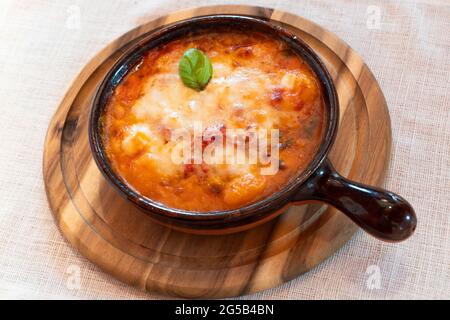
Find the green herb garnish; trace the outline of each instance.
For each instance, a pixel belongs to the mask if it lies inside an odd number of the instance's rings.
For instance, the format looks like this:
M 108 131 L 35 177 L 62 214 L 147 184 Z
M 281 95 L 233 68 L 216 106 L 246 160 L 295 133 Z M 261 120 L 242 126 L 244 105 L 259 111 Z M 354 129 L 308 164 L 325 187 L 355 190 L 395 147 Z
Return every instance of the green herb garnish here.
M 191 48 L 186 51 L 181 59 L 179 63 L 179 74 L 181 79 L 185 85 L 191 88 L 199 91 L 204 89 L 212 77 L 213 71 L 212 65 L 210 59 L 201 51 L 195 48 Z

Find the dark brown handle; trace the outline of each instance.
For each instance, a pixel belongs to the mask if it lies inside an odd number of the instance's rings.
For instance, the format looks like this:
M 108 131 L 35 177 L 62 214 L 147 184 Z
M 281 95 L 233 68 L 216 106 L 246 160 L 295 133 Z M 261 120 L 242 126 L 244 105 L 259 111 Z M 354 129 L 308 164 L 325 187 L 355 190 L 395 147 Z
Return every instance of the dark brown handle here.
M 391 192 L 379 188 L 371 187 L 348 180 L 338 174 L 332 166 L 328 159 L 327 159 L 309 180 L 304 184 L 294 197 L 293 201 L 299 201 L 314 200 L 326 202 L 344 213 L 350 218 L 359 226 L 372 235 L 382 240 L 389 241 L 401 241 L 406 239 L 414 232 L 417 222 L 415 212 L 409 203 L 401 197 Z

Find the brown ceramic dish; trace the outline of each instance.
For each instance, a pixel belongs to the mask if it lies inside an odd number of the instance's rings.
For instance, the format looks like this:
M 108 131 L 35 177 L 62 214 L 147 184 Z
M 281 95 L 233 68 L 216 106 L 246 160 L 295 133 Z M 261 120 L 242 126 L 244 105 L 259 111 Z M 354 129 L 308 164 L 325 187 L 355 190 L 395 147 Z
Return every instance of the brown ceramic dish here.
M 215 15 L 189 19 L 146 34 L 138 42 L 125 52 L 100 85 L 92 106 L 89 123 L 89 139 L 94 159 L 107 180 L 118 190 L 120 194 L 142 209 L 153 218 L 166 225 L 187 231 L 199 233 L 223 233 L 243 230 L 273 218 L 284 211 L 289 205 L 306 201 L 320 201 L 330 204 L 344 213 L 363 229 L 377 238 L 389 241 L 401 241 L 410 236 L 416 227 L 416 217 L 414 211 L 408 202 L 399 196 L 388 191 L 356 183 L 348 180 L 336 173 L 327 157 L 336 135 L 339 105 L 334 84 L 326 68 L 317 55 L 302 41 L 285 30 L 259 18 L 231 15 Z M 326 112 L 325 132 L 319 150 L 307 168 L 301 172 L 279 191 L 255 203 L 233 210 L 206 212 L 195 212 L 171 208 L 141 195 L 128 186 L 112 169 L 105 152 L 101 136 L 100 118 L 113 91 L 149 50 L 196 30 L 207 30 L 221 26 L 225 26 L 243 30 L 251 29 L 270 34 L 283 41 L 310 66 L 320 81 Z

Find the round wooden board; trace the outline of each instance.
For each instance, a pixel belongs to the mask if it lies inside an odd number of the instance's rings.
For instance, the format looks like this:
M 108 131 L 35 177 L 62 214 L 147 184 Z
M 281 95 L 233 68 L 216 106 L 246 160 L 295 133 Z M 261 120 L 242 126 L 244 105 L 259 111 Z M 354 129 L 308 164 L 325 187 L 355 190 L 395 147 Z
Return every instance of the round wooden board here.
M 283 25 L 307 42 L 323 59 L 335 81 L 341 106 L 338 136 L 331 154 L 333 165 L 345 176 L 371 185 L 380 185 L 383 181 L 389 160 L 391 141 L 390 120 L 386 103 L 380 88 L 372 74 L 359 56 L 347 45 L 333 34 L 317 25 L 293 14 L 265 8 L 248 6 L 213 6 L 177 12 L 146 23 L 115 40 L 88 63 L 68 90 L 50 124 L 45 143 L 43 167 L 47 195 L 55 220 L 64 236 L 86 257 L 104 270 L 122 281 L 145 290 L 161 292 L 167 295 L 190 298 L 211 298 L 235 296 L 256 292 L 279 285 L 309 270 L 331 255 L 351 238 L 358 228 L 341 213 L 324 205 L 305 205 L 292 207 L 276 219 L 248 231 L 222 236 L 200 236 L 174 231 L 155 223 L 144 214 L 121 198 L 104 179 L 91 157 L 87 132 L 87 122 L 90 105 L 98 84 L 126 47 L 141 35 L 158 27 L 195 16 L 222 13 L 251 15 L 269 18 L 275 23 Z

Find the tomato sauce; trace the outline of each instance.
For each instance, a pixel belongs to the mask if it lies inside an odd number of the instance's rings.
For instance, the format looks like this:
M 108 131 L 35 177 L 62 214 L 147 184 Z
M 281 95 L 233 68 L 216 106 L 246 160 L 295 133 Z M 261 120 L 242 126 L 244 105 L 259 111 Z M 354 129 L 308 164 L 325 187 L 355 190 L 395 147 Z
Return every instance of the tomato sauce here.
M 206 212 L 239 208 L 262 199 L 281 189 L 295 176 L 306 168 L 315 155 L 322 140 L 324 125 L 324 103 L 318 79 L 306 63 L 282 41 L 257 32 L 243 32 L 230 30 L 194 34 L 175 40 L 149 51 L 137 67 L 118 85 L 106 107 L 101 119 L 103 144 L 113 169 L 128 185 L 142 195 L 170 207 L 194 211 Z M 203 133 L 213 129 L 222 133 L 235 129 L 241 132 L 263 129 L 271 133 L 275 128 L 279 132 L 278 151 L 279 160 L 275 174 L 266 175 L 260 171 L 268 165 L 259 160 L 255 163 L 210 163 L 194 161 L 179 163 L 172 161 L 177 145 L 170 137 L 175 130 L 185 129 L 195 137 L 195 123 L 201 123 Z M 204 90 L 198 91 L 185 86 L 178 75 L 178 64 L 185 51 L 190 48 L 196 48 L 204 52 L 211 60 L 213 67 L 212 78 Z M 202 138 L 202 151 L 212 142 Z M 224 136 L 224 146 L 230 137 Z M 244 157 L 248 157 L 248 150 L 244 150 Z

